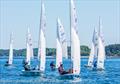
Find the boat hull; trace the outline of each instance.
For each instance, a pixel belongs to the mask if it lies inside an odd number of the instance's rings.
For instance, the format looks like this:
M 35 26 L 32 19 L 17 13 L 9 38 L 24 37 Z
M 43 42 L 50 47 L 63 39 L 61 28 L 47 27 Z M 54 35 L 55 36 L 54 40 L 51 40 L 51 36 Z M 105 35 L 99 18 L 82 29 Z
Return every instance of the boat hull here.
M 84 65 L 84 67 L 91 68 L 92 68 L 92 67 L 88 65 Z
M 73 79 L 81 77 L 79 75 L 69 74 L 63 74 L 65 75 L 60 75 L 60 79 L 68 79 L 72 80 Z
M 13 64 L 6 64 L 3 66 L 13 66 Z
M 23 76 L 42 76 L 43 74 L 44 73 L 38 70 L 33 70 L 27 71 L 23 70 L 22 73 Z

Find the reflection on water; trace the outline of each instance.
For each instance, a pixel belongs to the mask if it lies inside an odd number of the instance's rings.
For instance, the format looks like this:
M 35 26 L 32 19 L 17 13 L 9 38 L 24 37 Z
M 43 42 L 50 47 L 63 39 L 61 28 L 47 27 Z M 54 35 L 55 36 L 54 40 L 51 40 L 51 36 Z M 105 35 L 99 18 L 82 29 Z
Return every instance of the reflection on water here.
M 54 61 L 55 63 L 55 59 L 47 59 L 46 66 L 45 75 L 42 77 L 38 76 L 30 77 L 30 76 L 28 77 L 20 75 L 23 73 L 21 72 L 23 69 L 22 62 L 23 58 L 21 59 L 14 59 L 14 66 L 10 67 L 5 67 L 4 65 L 7 59 L 2 59 L 4 58 L 0 59 L 0 84 L 7 84 L 5 83 L 10 84 L 36 84 L 41 83 L 50 84 L 54 83 L 52 84 L 80 84 L 78 83 L 83 84 L 120 84 L 120 59 L 107 59 L 105 63 L 105 70 L 103 71 L 96 71 L 85 68 L 84 65 L 87 64 L 87 59 L 82 59 L 81 66 L 81 72 L 80 77 L 73 80 L 59 79 L 59 75 L 58 71 L 51 71 L 49 65 L 51 61 Z M 65 69 L 69 69 L 71 60 L 63 60 L 63 62 Z M 37 63 L 36 60 L 32 60 L 32 67 L 35 67 Z

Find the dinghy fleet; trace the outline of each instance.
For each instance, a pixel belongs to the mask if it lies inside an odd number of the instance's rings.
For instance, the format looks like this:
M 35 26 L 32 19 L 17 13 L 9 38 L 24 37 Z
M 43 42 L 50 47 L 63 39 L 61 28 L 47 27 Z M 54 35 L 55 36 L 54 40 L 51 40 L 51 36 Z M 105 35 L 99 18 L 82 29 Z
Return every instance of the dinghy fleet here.
M 67 77 L 78 77 L 80 74 L 81 68 L 81 64 L 80 47 L 80 42 L 78 32 L 77 21 L 78 23 L 77 14 L 77 13 L 75 5 L 74 0 L 70 0 L 70 36 L 71 54 L 71 66 L 70 68 L 71 72 L 66 74 L 62 74 L 62 76 Z M 23 74 L 28 75 L 33 75 L 40 76 L 41 74 L 45 74 L 44 71 L 45 73 L 46 55 L 46 37 L 45 33 L 46 27 L 46 18 L 45 9 L 43 1 L 42 0 L 41 7 L 40 25 L 39 34 L 38 51 L 38 55 L 37 59 L 39 62 L 37 66 L 36 64 L 36 68 L 29 70 L 21 70 Z M 85 67 L 94 69 L 99 70 L 104 70 L 105 53 L 104 42 L 101 26 L 101 21 L 99 17 L 99 32 L 95 27 L 93 34 L 91 46 L 91 52 L 88 61 L 88 63 Z M 61 18 L 57 18 L 57 22 L 56 45 L 56 61 L 55 70 L 57 70 L 63 63 L 63 58 L 68 59 L 67 50 L 67 43 L 66 36 L 65 32 L 64 27 L 60 19 Z M 26 42 L 26 53 L 25 66 L 29 67 L 31 63 L 31 59 L 34 59 L 33 54 L 32 37 L 29 29 L 28 27 Z M 8 61 L 5 65 L 7 66 L 12 65 L 13 59 L 13 38 L 11 33 L 10 38 L 10 44 L 9 57 Z

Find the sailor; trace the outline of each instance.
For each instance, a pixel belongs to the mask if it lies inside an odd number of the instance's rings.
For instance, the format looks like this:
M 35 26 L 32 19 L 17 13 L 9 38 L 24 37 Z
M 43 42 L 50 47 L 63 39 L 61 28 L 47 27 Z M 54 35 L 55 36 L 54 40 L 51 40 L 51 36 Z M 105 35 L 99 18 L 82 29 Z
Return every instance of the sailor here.
M 66 71 L 63 69 L 63 64 L 60 64 L 60 67 L 58 67 L 58 70 L 61 75 L 73 73 L 73 69 L 68 69 L 70 70 Z
M 95 69 L 97 66 L 97 61 L 95 61 L 93 65 L 94 65 Z
M 8 64 L 8 61 L 6 61 L 6 64 Z
M 54 71 L 55 70 L 55 66 L 53 60 L 50 64 L 51 70 Z
M 8 62 L 7 60 L 5 66 L 9 66 Z
M 26 71 L 30 71 L 31 69 L 30 70 L 30 65 L 28 65 L 28 62 L 25 62 L 25 64 L 23 66 L 25 70 Z

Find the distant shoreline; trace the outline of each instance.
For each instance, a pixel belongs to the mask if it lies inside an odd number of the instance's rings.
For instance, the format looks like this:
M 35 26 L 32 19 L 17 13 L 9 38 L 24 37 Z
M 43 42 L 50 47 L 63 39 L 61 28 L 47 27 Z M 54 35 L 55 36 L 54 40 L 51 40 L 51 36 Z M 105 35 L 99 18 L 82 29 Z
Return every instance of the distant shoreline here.
M 105 52 L 107 57 L 111 56 L 109 57 L 111 58 L 112 57 L 116 57 L 114 58 L 118 57 L 116 58 L 120 57 L 120 44 L 109 44 L 111 45 L 106 45 L 105 48 Z M 80 47 L 81 50 L 80 53 L 83 59 L 84 58 L 88 58 L 88 57 L 90 54 L 91 49 L 88 47 L 90 46 L 82 45 Z M 22 48 L 24 49 L 17 49 L 19 50 L 14 49 L 14 51 L 13 55 L 17 57 L 20 56 L 26 56 L 26 48 Z M 47 57 L 50 56 L 55 56 L 56 54 L 56 48 L 46 48 L 46 53 Z M 8 56 L 9 54 L 9 49 L 0 49 L 0 57 L 3 56 Z M 34 51 L 33 55 L 36 56 L 38 55 L 38 48 L 33 48 L 33 53 Z M 69 45 L 67 48 L 68 51 L 67 52 L 68 56 L 72 55 L 71 54 L 71 48 Z
M 22 59 L 26 57 L 23 56 L 14 56 L 14 59 L 19 59 L 17 58 Z M 105 58 L 120 58 L 120 56 L 108 56 Z M 47 59 L 55 59 L 55 56 L 46 56 Z M 9 57 L 7 56 L 0 56 L 0 59 L 7 59 Z M 90 57 L 88 56 L 81 56 L 81 58 L 88 59 Z M 35 60 L 37 57 L 38 56 L 35 56 Z

